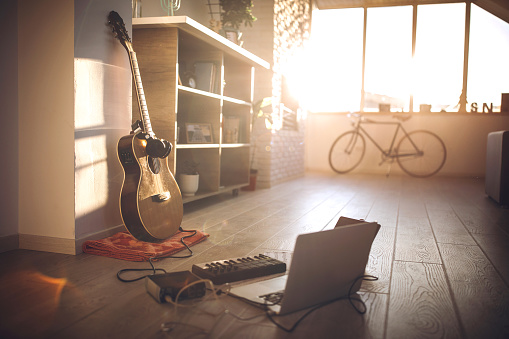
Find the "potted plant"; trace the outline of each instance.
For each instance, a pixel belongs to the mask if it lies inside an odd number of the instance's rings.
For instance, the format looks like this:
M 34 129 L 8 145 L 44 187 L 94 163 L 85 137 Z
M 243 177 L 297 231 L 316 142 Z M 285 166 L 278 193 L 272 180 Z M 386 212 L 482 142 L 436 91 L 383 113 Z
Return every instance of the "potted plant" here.
M 253 0 L 218 0 L 222 10 L 221 15 L 221 22 L 224 35 L 230 40 L 236 43 L 239 43 L 240 37 L 240 28 L 241 24 L 252 27 L 252 23 L 257 19 L 252 14 Z
M 199 174 L 197 170 L 199 164 L 193 161 L 187 160 L 183 162 L 182 169 L 179 176 L 179 186 L 183 196 L 194 196 L 198 189 L 199 185 Z
M 266 97 L 261 100 L 257 101 L 253 106 L 252 125 L 254 129 L 256 121 L 264 121 L 264 127 L 266 130 L 270 130 L 273 128 L 272 105 L 272 97 Z M 241 189 L 251 191 L 255 190 L 258 172 L 254 165 L 255 156 L 256 154 L 257 142 L 260 137 L 266 133 L 263 133 L 254 138 L 253 149 L 251 156 L 250 166 L 250 170 L 249 185 Z

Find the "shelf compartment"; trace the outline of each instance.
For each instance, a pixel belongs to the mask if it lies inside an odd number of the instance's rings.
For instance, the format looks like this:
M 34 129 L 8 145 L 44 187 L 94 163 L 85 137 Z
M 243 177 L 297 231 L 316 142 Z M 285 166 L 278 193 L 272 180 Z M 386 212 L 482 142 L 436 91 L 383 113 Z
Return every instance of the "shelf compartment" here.
M 223 103 L 222 116 L 222 125 L 223 129 L 222 138 L 222 145 L 233 143 L 235 144 L 239 143 L 244 144 L 250 143 L 251 128 L 252 110 L 251 105 L 238 104 L 224 101 Z
M 180 173 L 182 173 L 185 167 L 186 161 L 194 162 L 199 164 L 197 170 L 200 176 L 199 181 L 199 187 L 196 196 L 217 192 L 219 188 L 219 175 L 218 171 L 219 165 L 219 148 L 177 148 L 177 182 L 179 181 L 178 177 Z
M 225 57 L 224 68 L 224 96 L 234 98 L 247 102 L 251 102 L 253 94 L 252 91 L 253 71 L 253 67 L 245 63 L 240 62 L 230 57 Z
M 220 117 L 219 113 L 221 108 L 221 101 L 220 99 L 210 95 L 200 95 L 193 92 L 185 91 L 179 91 L 178 100 L 177 116 L 178 132 L 178 144 L 189 144 L 187 139 L 186 128 L 186 124 L 210 124 L 212 137 L 211 144 L 219 144 L 220 140 Z
M 248 185 L 249 181 L 250 153 L 250 147 L 233 147 L 231 148 L 221 148 L 221 159 L 220 186 L 225 188 L 237 185 L 243 186 Z

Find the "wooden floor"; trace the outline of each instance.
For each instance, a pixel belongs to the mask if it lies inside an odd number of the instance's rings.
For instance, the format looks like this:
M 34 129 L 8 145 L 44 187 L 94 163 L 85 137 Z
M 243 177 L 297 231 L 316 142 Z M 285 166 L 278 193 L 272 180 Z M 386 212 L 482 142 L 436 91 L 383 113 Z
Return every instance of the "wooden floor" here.
M 124 268 L 147 268 L 149 263 L 135 263 L 85 254 L 75 256 L 20 250 L 0 254 L 0 337 L 98 338 L 372 338 L 509 338 L 509 210 L 501 208 L 485 196 L 483 178 L 443 178 L 417 179 L 406 176 L 386 176 L 309 174 L 305 177 L 284 183 L 271 189 L 243 192 L 237 197 L 223 195 L 185 205 L 183 229 L 201 229 L 210 234 L 208 240 L 193 247 L 194 256 L 188 259 L 164 259 L 155 265 L 168 271 L 191 270 L 191 264 L 268 252 L 285 260 L 290 256 L 297 234 L 332 228 L 339 216 L 378 221 L 382 227 L 373 245 L 366 273 L 380 277 L 376 282 L 364 282 L 359 294 L 367 305 L 367 314 L 359 315 L 345 299 L 328 305 L 307 316 L 291 334 L 279 329 L 258 309 L 224 294 L 215 299 L 211 295 L 193 306 L 175 308 L 169 304 L 158 304 L 145 291 L 144 282 L 123 283 L 116 279 L 116 272 Z M 274 319 L 285 327 L 291 327 L 303 313 Z

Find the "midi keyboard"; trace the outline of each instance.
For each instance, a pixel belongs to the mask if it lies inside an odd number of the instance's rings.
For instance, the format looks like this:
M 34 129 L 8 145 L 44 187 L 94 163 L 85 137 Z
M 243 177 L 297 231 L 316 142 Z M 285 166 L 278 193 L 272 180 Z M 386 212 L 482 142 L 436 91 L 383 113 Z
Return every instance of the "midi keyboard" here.
M 206 279 L 210 279 L 213 283 L 217 285 L 249 279 L 261 277 L 274 274 L 286 272 L 286 263 L 262 254 L 257 255 L 259 256 L 241 258 L 229 259 L 200 264 L 196 264 L 192 266 L 192 272 L 201 278 Z

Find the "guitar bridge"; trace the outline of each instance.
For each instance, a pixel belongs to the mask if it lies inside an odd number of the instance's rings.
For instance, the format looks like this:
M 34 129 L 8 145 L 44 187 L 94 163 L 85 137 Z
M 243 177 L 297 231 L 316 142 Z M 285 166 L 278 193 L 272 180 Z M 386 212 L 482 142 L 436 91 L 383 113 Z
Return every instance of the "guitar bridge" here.
M 162 193 L 156 194 L 152 196 L 153 201 L 157 202 L 161 202 L 169 200 L 171 196 L 170 192 L 164 192 Z

